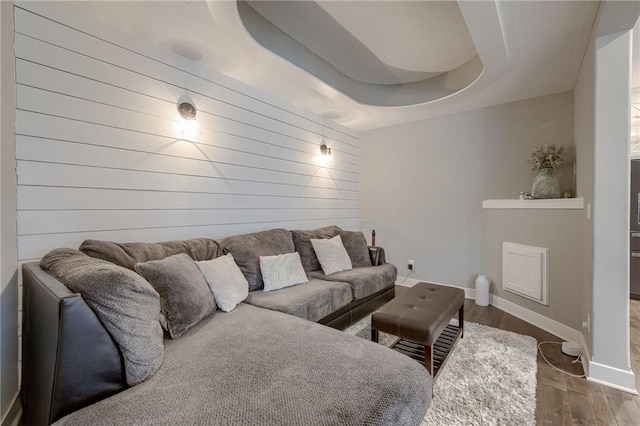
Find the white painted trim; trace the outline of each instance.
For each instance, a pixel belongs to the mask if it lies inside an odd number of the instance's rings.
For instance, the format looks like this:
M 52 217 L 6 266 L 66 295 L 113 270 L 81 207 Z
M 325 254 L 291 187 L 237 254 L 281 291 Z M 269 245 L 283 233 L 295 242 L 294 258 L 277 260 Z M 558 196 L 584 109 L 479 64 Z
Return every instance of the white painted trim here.
M 561 199 L 539 199 L 531 200 L 509 199 L 494 199 L 484 200 L 482 203 L 482 209 L 584 209 L 584 201 L 582 197 L 579 198 Z
M 460 289 L 465 291 L 465 298 L 475 300 L 476 294 L 476 290 L 471 288 L 463 287 L 454 285 L 423 280 L 410 278 L 406 277 L 398 276 L 396 280 L 396 285 L 408 287 L 412 287 L 418 283 L 422 282 L 426 282 L 447 287 L 451 287 Z
M 22 409 L 19 396 L 19 391 L 15 397 L 10 407 L 5 416 L 0 423 L 0 426 L 17 426 L 20 422 L 22 415 Z
M 574 329 L 559 322 L 527 309 L 507 300 L 492 294 L 490 296 L 490 304 L 539 328 L 555 335 L 564 340 L 571 341 L 577 343 L 582 342 L 582 333 Z
M 588 381 L 600 384 L 635 395 L 639 395 L 635 387 L 635 376 L 632 370 L 623 370 L 613 367 L 601 364 L 593 361 L 589 361 L 589 374 L 587 378 Z
M 591 357 L 590 350 L 587 343 L 587 342 L 583 332 L 582 334 L 581 345 L 582 352 L 581 361 L 585 375 L 585 377 L 589 378 L 589 364 Z

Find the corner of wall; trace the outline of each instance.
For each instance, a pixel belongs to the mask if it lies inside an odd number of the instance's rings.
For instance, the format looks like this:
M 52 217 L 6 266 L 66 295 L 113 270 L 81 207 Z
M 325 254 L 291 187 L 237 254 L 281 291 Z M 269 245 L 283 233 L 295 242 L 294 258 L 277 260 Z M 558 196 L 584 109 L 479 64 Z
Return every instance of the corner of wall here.
M 18 307 L 19 291 L 17 276 L 17 227 L 15 136 L 15 66 L 14 43 L 14 17 L 12 1 L 1 1 L 0 6 L 0 174 L 1 179 L 0 216 L 0 287 L 2 308 L 0 350 L 1 367 L 0 418 L 4 418 L 9 415 L 19 389 Z

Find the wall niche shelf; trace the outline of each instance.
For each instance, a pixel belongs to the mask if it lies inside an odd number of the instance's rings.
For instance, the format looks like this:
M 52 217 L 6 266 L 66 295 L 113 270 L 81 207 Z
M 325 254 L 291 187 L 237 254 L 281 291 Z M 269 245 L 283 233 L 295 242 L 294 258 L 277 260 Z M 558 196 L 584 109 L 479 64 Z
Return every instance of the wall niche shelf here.
M 494 199 L 484 200 L 482 203 L 482 209 L 568 209 L 572 210 L 579 209 L 584 209 L 584 200 L 581 198 L 539 199 L 531 200 L 509 199 Z

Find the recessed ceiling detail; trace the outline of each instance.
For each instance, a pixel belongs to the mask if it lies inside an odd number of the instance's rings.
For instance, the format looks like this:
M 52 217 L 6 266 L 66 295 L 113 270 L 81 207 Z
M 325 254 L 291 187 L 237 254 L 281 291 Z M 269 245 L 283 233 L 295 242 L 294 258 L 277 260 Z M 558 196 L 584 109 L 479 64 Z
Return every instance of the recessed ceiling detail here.
M 454 69 L 472 59 L 477 54 L 461 13 L 456 2 L 405 2 L 303 1 L 259 1 L 251 0 L 246 3 L 270 23 L 344 74 L 357 81 L 375 84 L 400 84 L 420 81 Z
M 422 104 L 448 97 L 470 86 L 479 79 L 485 69 L 485 60 L 476 49 L 478 42 L 490 42 L 494 48 L 492 56 L 496 58 L 495 52 L 502 53 L 502 65 L 506 67 L 506 51 L 494 2 L 490 4 L 494 13 L 494 37 L 484 37 L 493 31 L 480 30 L 478 40 L 473 39 L 457 2 L 380 2 L 248 1 L 238 0 L 236 10 L 245 29 L 257 43 L 361 104 L 380 106 L 401 106 Z

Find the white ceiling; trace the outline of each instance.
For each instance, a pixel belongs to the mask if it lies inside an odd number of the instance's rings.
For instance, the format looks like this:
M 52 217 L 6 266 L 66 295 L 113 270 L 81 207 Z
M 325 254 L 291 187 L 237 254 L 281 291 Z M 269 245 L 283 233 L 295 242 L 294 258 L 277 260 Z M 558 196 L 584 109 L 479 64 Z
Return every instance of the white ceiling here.
M 255 1 L 248 1 L 249 6 L 259 13 L 262 17 L 349 77 L 357 81 L 378 84 L 395 84 L 412 82 L 426 79 L 458 67 L 470 60 L 477 54 L 457 2 L 377 1 L 373 2 L 339 1 Z
M 183 2 L 149 1 L 109 2 L 93 1 L 69 2 L 69 7 L 145 40 L 166 46 L 178 53 L 204 63 L 210 67 L 275 95 L 310 111 L 324 115 L 353 128 L 363 130 L 524 99 L 573 89 L 600 2 L 574 1 L 510 1 L 497 3 L 498 20 L 509 63 L 499 69 L 500 75 L 477 90 L 462 90 L 454 96 L 417 105 L 397 107 L 383 107 L 360 104 L 322 81 L 263 48 L 258 43 L 249 44 L 236 35 L 246 31 L 239 20 L 229 19 L 236 6 L 234 2 L 211 2 L 196 1 Z M 438 5 L 433 8 L 444 7 L 434 25 L 445 33 L 438 38 L 440 42 L 425 55 L 421 26 L 428 18 L 415 12 L 416 5 L 406 5 L 407 9 L 391 7 L 392 1 L 365 6 L 361 3 L 320 3 L 320 7 L 343 26 L 382 61 L 395 67 L 421 72 L 439 71 L 459 62 L 470 53 L 458 18 L 448 5 Z M 478 33 L 497 29 L 482 28 L 479 14 L 467 12 L 488 2 L 463 2 L 459 6 L 481 58 L 483 54 L 478 43 Z M 381 40 L 376 40 L 374 28 L 384 22 L 391 22 L 390 29 Z M 446 30 L 451 25 L 458 37 L 447 35 Z M 484 74 L 488 73 L 488 61 L 483 60 Z M 359 7 L 368 10 L 359 17 L 357 13 Z M 414 34 L 402 34 L 405 28 Z

